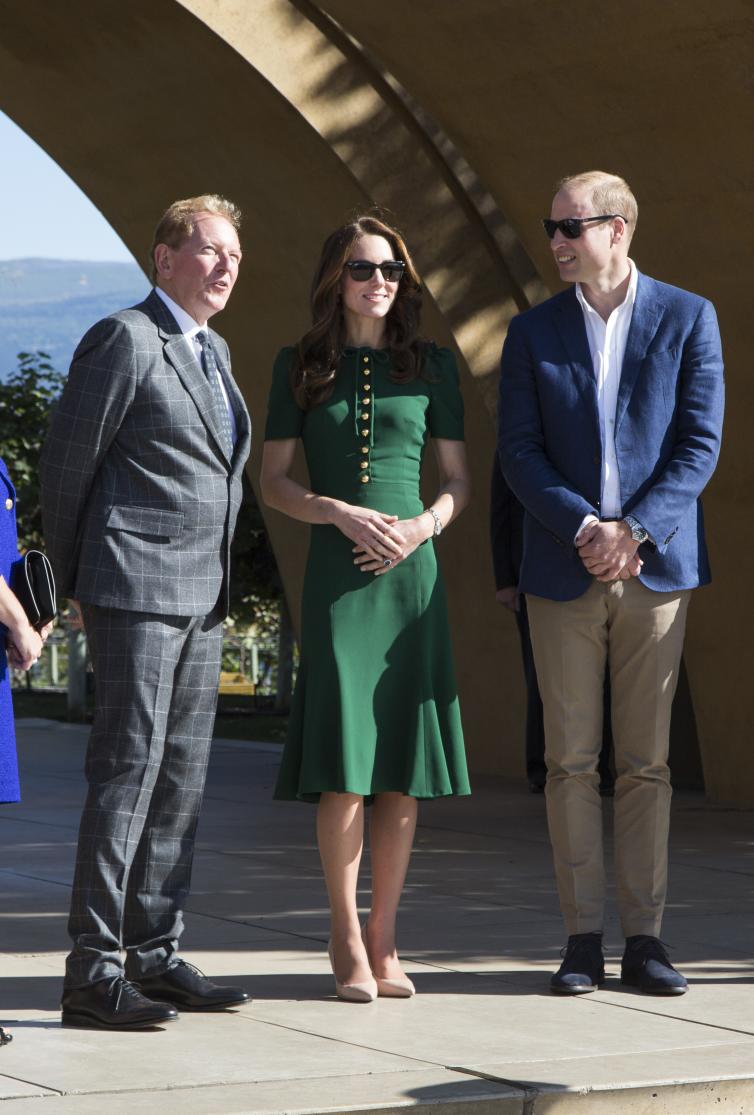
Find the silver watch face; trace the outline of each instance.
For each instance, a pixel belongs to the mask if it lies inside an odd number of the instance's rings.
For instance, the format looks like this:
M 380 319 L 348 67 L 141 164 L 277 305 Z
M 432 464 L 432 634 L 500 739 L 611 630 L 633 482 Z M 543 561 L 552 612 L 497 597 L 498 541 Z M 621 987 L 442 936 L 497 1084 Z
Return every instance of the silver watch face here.
M 625 515 L 623 521 L 629 528 L 633 540 L 640 544 L 646 541 L 649 536 L 647 531 L 632 515 Z

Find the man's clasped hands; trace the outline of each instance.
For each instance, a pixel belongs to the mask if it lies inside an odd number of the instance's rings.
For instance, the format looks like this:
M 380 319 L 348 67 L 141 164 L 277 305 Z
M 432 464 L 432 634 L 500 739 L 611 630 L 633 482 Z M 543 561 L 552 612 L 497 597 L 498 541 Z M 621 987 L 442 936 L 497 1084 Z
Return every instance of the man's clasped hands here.
M 599 581 L 608 582 L 618 579 L 625 580 L 640 573 L 643 563 L 637 552 L 639 543 L 633 539 L 630 529 L 624 521 L 599 521 L 593 518 L 583 526 L 576 537 L 575 543 L 582 561 L 587 571 Z

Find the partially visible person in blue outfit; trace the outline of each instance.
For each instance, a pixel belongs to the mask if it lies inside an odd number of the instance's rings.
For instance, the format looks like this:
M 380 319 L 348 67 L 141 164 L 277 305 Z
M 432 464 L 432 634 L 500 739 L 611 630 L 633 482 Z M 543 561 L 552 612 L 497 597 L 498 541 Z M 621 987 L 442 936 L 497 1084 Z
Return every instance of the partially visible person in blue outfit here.
M 9 669 L 13 667 L 27 670 L 36 662 L 41 652 L 47 629 L 40 635 L 32 628 L 20 604 L 9 586 L 11 566 L 19 557 L 16 531 L 15 492 L 4 462 L 0 458 L 0 624 L 4 638 L 0 638 L 0 804 L 18 801 L 20 796 Z M 0 1047 L 12 1039 L 0 1027 Z

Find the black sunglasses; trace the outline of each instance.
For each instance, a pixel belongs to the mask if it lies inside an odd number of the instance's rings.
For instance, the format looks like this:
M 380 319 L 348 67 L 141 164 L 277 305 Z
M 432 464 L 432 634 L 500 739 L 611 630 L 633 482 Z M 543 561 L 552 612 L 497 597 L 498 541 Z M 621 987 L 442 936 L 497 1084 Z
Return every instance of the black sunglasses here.
M 349 271 L 352 279 L 357 282 L 365 282 L 372 279 L 376 270 L 380 271 L 385 282 L 399 282 L 405 272 L 405 263 L 400 260 L 386 260 L 378 264 L 365 260 L 352 260 L 345 264 Z
M 568 239 L 578 239 L 581 235 L 583 225 L 590 222 L 603 222 L 620 217 L 624 222 L 628 223 L 626 218 L 619 214 L 608 214 L 584 218 L 568 218 L 558 221 L 550 219 L 543 219 L 542 223 L 547 236 L 552 240 L 558 230 Z

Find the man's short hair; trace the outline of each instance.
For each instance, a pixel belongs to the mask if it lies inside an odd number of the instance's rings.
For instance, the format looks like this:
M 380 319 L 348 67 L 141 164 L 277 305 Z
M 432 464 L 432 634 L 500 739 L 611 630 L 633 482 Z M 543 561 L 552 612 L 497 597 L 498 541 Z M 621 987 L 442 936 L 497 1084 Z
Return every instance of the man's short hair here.
M 565 177 L 557 183 L 556 192 L 574 187 L 582 187 L 591 188 L 594 211 L 595 215 L 608 214 L 619 214 L 625 218 L 629 226 L 629 239 L 635 231 L 638 219 L 638 206 L 634 195 L 628 184 L 622 177 L 608 172 L 595 170 Z
M 233 203 L 220 195 L 206 194 L 191 198 L 174 201 L 163 214 L 155 230 L 150 255 L 150 276 L 153 283 L 157 282 L 157 273 L 154 261 L 154 253 L 158 244 L 164 243 L 174 249 L 179 248 L 193 233 L 196 217 L 204 212 L 226 218 L 238 233 L 241 223 L 241 209 Z

